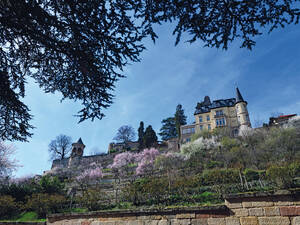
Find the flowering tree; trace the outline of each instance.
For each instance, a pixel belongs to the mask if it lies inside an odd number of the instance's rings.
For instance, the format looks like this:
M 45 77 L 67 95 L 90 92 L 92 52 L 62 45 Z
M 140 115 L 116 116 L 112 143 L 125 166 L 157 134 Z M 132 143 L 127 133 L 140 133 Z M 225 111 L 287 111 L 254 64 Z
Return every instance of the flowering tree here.
M 136 155 L 136 159 L 138 163 L 138 167 L 136 169 L 136 174 L 139 175 L 148 174 L 152 172 L 154 168 L 154 163 L 156 158 L 159 154 L 159 152 L 158 150 L 154 148 L 149 148 L 151 149 L 144 149 L 143 152 L 140 153 Z
M 99 167 L 98 167 L 94 169 L 89 169 L 85 170 L 82 174 L 76 177 L 77 180 L 83 182 L 87 182 L 94 181 L 98 179 L 102 178 L 103 174 L 102 173 L 102 169 Z
M 184 156 L 184 155 L 177 153 L 172 153 L 168 152 L 170 153 L 163 154 L 158 157 L 155 162 L 155 166 L 161 171 L 166 172 L 168 178 L 169 188 L 169 192 L 171 189 L 171 184 L 172 178 L 180 168 L 183 164 L 187 157 Z
M 83 173 L 76 177 L 76 180 L 80 186 L 82 194 L 81 197 L 78 198 L 81 204 L 82 204 L 86 207 L 91 210 L 96 210 L 101 208 L 102 207 L 103 199 L 99 185 L 98 185 L 100 180 L 103 176 L 102 170 L 101 167 L 98 167 L 94 168 L 86 169 Z M 72 199 L 73 195 L 71 198 Z
M 12 171 L 14 171 L 17 167 L 17 161 L 13 159 L 11 159 L 12 155 L 15 153 L 15 149 L 13 145 L 7 145 L 3 143 L 5 142 L 0 141 L 0 179 L 10 175 Z
M 113 171 L 114 172 L 123 177 L 127 175 L 130 169 L 130 166 L 131 164 L 136 162 L 136 159 L 138 154 L 134 154 L 129 152 L 125 152 L 123 153 L 117 154 L 114 158 L 113 162 L 114 163 L 109 166 Z

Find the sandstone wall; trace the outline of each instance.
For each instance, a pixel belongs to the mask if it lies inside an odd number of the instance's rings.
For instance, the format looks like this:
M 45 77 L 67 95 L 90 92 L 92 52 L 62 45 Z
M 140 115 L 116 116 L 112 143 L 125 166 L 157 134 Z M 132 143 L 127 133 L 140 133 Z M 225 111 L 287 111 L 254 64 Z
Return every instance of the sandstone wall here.
M 196 207 L 169 209 L 158 209 L 134 211 L 127 210 L 125 211 L 96 212 L 81 214 L 58 214 L 48 216 L 48 220 L 47 224 L 52 225 L 300 225 L 300 192 L 296 191 L 292 192 L 285 192 L 269 193 L 234 195 L 226 196 L 225 205 L 206 207 Z

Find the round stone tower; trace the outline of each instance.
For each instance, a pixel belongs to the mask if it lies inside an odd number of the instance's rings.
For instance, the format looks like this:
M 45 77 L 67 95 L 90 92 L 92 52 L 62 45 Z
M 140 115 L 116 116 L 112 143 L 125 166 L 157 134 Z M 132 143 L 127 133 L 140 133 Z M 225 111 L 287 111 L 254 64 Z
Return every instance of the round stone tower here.
M 247 127 L 251 127 L 251 123 L 249 118 L 249 114 L 247 108 L 247 102 L 245 101 L 244 100 L 238 88 L 236 88 L 236 100 L 235 107 L 237 115 L 238 123 L 240 128 Z

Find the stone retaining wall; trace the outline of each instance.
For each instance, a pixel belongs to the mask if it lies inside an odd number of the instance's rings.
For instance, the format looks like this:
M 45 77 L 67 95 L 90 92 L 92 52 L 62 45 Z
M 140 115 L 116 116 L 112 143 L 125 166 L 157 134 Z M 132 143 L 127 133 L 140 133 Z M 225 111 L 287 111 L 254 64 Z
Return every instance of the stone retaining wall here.
M 97 212 L 78 214 L 58 214 L 48 216 L 48 220 L 47 224 L 52 225 L 300 225 L 300 191 L 280 191 L 282 192 L 270 193 L 249 194 L 237 195 L 231 195 L 225 196 L 225 205 L 206 207 L 196 207 L 169 209 L 136 210 L 134 211 L 129 210 L 123 211 Z

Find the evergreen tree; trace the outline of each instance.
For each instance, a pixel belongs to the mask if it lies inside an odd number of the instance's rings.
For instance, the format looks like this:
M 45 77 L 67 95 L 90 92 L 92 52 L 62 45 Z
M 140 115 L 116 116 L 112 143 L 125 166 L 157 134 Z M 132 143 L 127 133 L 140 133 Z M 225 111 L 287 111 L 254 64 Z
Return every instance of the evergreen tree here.
M 150 125 L 146 128 L 143 139 L 144 147 L 149 148 L 155 146 L 157 143 L 157 138 L 156 134 L 151 125 Z
M 142 120 L 140 123 L 140 125 L 138 129 L 138 137 L 139 149 L 143 149 L 143 144 L 144 130 L 144 124 Z
M 162 124 L 162 127 L 161 127 L 159 135 L 162 137 L 162 140 L 166 141 L 166 140 L 177 137 L 178 136 L 177 134 L 175 121 L 174 117 L 169 117 L 161 121 Z
M 178 104 L 176 108 L 175 117 L 174 115 L 176 129 L 178 136 L 179 139 L 181 135 L 180 132 L 180 127 L 181 125 L 185 125 L 186 123 L 186 117 L 184 113 L 184 111 L 181 104 Z
M 174 28 L 173 33 L 176 37 L 176 45 L 180 40 L 182 35 L 189 33 L 191 38 L 188 42 L 202 41 L 205 46 L 227 49 L 230 43 L 237 39 L 242 41 L 241 46 L 252 49 L 255 44 L 255 37 L 290 24 L 298 24 L 300 11 L 298 1 L 284 1 L 280 0 L 266 1 L 261 0 L 253 1 L 225 1 L 213 0 L 191 1 L 147 1 L 143 0 L 131 1 L 100 1 L 62 0 L 58 1 L 42 0 L 21 1 L 11 0 L 0 1 L 0 56 L 0 139 L 25 141 L 32 136 L 30 132 L 33 127 L 29 122 L 32 117 L 28 108 L 23 102 L 27 80 L 32 77 L 46 93 L 53 93 L 60 92 L 63 96 L 62 100 L 69 99 L 82 102 L 82 109 L 78 112 L 79 122 L 89 119 L 102 119 L 104 115 L 102 109 L 109 107 L 112 103 L 115 82 L 125 75 L 119 72 L 130 63 L 140 61 L 140 56 L 145 48 L 143 39 L 151 37 L 154 42 L 158 37 L 153 27 L 165 21 L 173 22 Z

